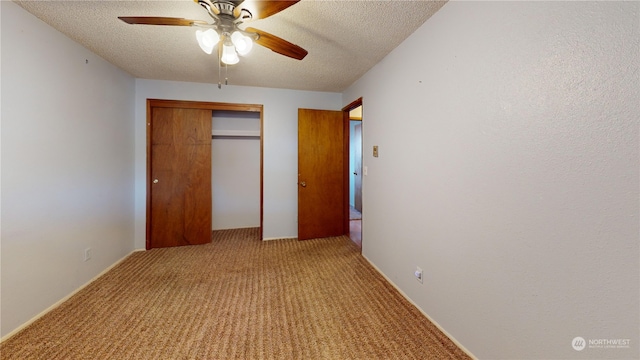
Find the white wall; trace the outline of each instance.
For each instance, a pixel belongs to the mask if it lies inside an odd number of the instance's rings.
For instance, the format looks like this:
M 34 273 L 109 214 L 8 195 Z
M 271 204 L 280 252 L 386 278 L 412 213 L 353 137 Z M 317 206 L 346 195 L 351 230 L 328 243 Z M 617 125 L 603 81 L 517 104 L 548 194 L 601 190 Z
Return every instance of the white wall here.
M 136 119 L 135 130 L 136 142 L 135 148 L 136 160 L 136 236 L 135 244 L 136 248 L 145 248 L 146 197 L 146 99 L 163 99 L 258 104 L 264 105 L 263 112 L 264 157 L 263 202 L 264 209 L 263 238 L 268 239 L 297 236 L 297 108 L 309 108 L 331 110 L 341 109 L 341 93 L 315 92 L 265 88 L 224 86 L 219 90 L 216 84 L 193 83 L 136 79 Z
M 12 2 L 1 1 L 1 28 L 2 146 L 1 313 L 1 335 L 5 335 L 70 293 L 133 250 L 134 143 L 133 128 L 135 82 L 133 78 L 69 39 L 28 13 Z M 89 247 L 93 249 L 92 259 L 83 263 L 83 250 Z
M 362 253 L 430 316 L 477 357 L 484 359 L 639 358 L 639 116 L 640 2 L 449 2 L 400 46 L 342 94 L 345 105 L 362 96 L 368 119 L 363 125 L 365 177 L 363 232 L 366 244 Z M 587 340 L 630 339 L 630 348 L 573 350 L 571 340 L 579 336 Z M 424 285 L 415 280 L 413 274 L 416 265 L 424 269 Z M 371 156 L 372 145 L 379 145 L 379 159 Z
M 214 135 L 218 130 L 225 134 L 229 131 L 252 134 L 257 132 L 258 136 L 215 136 L 212 141 L 212 230 L 260 227 L 260 114 L 255 112 L 223 111 L 213 111 L 213 128 Z

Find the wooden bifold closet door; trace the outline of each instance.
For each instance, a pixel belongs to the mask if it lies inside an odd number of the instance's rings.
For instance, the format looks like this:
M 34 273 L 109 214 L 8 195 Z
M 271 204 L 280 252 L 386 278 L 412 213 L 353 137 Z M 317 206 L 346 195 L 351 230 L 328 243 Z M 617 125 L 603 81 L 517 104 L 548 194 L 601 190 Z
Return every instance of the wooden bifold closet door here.
M 212 111 L 208 109 L 200 109 L 165 107 L 155 107 L 151 104 L 148 110 L 150 114 L 149 145 L 148 149 L 150 158 L 148 171 L 149 191 L 149 205 L 147 243 L 147 249 L 154 248 L 201 244 L 211 242 L 212 215 L 211 182 L 211 143 Z

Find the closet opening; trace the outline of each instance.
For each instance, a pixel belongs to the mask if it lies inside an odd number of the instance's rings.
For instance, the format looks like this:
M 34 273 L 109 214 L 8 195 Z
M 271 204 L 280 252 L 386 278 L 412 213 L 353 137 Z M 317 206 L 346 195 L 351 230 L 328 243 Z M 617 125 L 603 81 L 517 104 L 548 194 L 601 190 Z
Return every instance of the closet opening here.
M 261 114 L 256 112 L 244 111 L 214 110 L 212 114 L 211 178 L 212 182 L 212 231 L 245 228 L 258 228 L 261 224 Z

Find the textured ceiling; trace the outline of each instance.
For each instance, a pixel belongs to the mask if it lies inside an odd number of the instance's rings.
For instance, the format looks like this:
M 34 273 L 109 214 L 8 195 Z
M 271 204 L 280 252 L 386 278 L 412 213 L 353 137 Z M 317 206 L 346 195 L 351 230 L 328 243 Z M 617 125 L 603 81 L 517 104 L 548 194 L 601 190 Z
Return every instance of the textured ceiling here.
M 256 45 L 248 56 L 241 58 L 240 63 L 228 67 L 227 74 L 230 85 L 235 85 L 340 92 L 350 85 L 404 40 L 446 3 L 441 1 L 335 1 L 304 0 L 268 18 L 245 23 L 240 27 L 249 26 L 271 33 L 306 49 L 310 53 L 301 62 L 281 55 Z M 177 17 L 207 21 L 211 20 L 203 8 L 191 0 L 171 1 L 15 1 L 23 8 L 66 35 L 137 78 L 213 83 L 219 82 L 217 61 L 214 55 L 207 55 L 199 47 L 195 38 L 195 27 L 129 25 L 119 20 L 117 16 L 156 16 Z

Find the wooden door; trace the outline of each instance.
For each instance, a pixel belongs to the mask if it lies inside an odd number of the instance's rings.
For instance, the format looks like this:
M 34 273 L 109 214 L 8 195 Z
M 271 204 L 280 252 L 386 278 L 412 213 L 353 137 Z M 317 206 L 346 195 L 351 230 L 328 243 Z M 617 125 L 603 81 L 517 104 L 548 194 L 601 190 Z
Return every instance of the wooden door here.
M 344 225 L 345 213 L 345 172 L 344 168 L 345 160 L 345 135 L 342 111 L 334 111 L 299 109 L 298 121 L 298 239 L 302 240 L 341 235 L 345 233 Z
M 147 248 L 169 247 L 187 245 L 203 244 L 211 241 L 212 217 L 211 182 L 211 136 L 212 110 L 162 107 L 151 107 L 150 142 L 150 212 L 149 216 L 150 226 L 147 242 Z
M 362 123 L 355 125 L 354 129 L 353 140 L 354 168 L 354 207 L 360 212 L 362 212 L 362 145 Z

